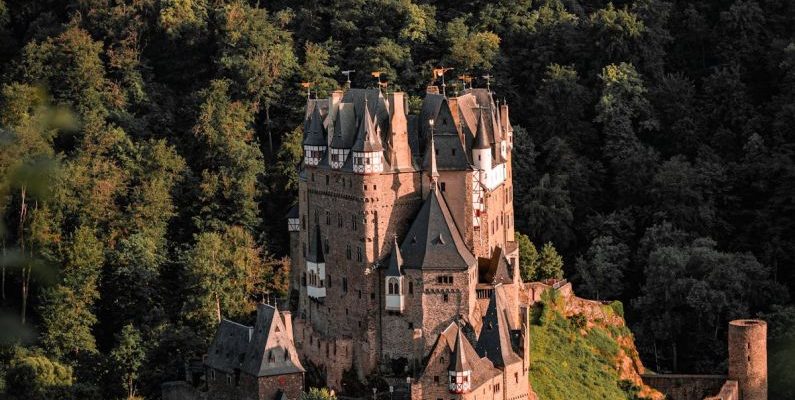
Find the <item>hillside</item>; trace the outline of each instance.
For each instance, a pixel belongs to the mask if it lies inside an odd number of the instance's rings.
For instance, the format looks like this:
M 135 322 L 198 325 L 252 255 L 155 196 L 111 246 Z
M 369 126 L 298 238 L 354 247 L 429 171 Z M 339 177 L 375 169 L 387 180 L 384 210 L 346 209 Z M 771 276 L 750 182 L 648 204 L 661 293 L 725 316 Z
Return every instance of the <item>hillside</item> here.
M 614 302 L 608 305 L 564 295 L 553 289 L 542 294 L 542 301 L 535 304 L 530 337 L 531 345 L 531 359 L 530 378 L 532 387 L 541 400 L 593 399 L 620 400 L 663 399 L 662 395 L 649 387 L 643 386 L 639 375 L 644 370 L 635 347 L 633 335 L 626 326 L 623 317 L 623 308 L 620 302 Z

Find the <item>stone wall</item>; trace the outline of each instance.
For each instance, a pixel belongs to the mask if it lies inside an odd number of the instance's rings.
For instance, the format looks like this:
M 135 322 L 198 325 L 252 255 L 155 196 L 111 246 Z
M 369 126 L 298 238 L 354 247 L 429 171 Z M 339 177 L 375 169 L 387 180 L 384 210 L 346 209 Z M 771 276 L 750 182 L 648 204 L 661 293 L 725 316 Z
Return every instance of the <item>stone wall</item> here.
M 702 400 L 706 397 L 719 392 L 722 386 L 726 380 L 726 376 L 720 375 L 687 375 L 665 374 L 642 374 L 642 379 L 645 384 L 665 394 L 667 400 Z
M 739 387 L 737 381 L 729 380 L 725 382 L 720 391 L 716 396 L 711 396 L 704 399 L 705 400 L 740 400 Z
M 250 400 L 267 400 L 276 399 L 277 395 L 280 391 L 285 393 L 288 399 L 293 399 L 298 400 L 303 392 L 304 373 L 296 373 L 292 374 L 259 378 L 257 382 L 257 392 L 259 397 Z

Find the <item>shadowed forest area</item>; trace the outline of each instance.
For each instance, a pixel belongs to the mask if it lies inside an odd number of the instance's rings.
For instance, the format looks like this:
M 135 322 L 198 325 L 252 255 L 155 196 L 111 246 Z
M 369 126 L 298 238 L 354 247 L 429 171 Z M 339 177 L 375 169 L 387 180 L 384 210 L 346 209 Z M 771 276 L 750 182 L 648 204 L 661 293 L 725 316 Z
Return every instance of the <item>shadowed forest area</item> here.
M 458 75 L 469 74 L 475 87 L 489 86 L 509 105 L 516 138 L 513 154 L 516 218 L 523 249 L 551 242 L 563 258 L 565 275 L 583 297 L 622 300 L 645 366 L 659 372 L 724 373 L 727 320 L 757 315 L 769 321 L 771 399 L 795 399 L 795 150 L 795 3 L 788 0 L 605 1 L 561 0 L 342 0 L 338 1 L 148 0 L 0 0 L 0 261 L 2 270 L 0 338 L 0 392 L 11 398 L 158 398 L 160 382 L 183 377 L 184 362 L 205 352 L 219 315 L 249 322 L 256 303 L 285 294 L 289 267 L 285 213 L 295 203 L 306 91 L 300 82 L 311 82 L 311 96 L 324 97 L 344 83 L 343 70 L 352 70 L 353 87 L 376 86 L 370 71 L 380 71 L 390 90 L 407 91 L 416 110 L 435 67 L 452 67 L 446 78 L 448 94 L 464 89 Z

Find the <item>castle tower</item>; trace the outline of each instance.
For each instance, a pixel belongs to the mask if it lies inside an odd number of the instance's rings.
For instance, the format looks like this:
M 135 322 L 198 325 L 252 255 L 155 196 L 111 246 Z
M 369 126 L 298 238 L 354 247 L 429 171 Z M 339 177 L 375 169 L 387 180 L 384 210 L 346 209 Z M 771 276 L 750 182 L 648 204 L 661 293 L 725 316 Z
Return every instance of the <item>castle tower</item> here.
M 457 331 L 455 345 L 448 371 L 449 381 L 449 391 L 453 394 L 464 394 L 470 392 L 471 388 L 471 379 L 472 367 L 468 359 L 464 350 L 464 341 L 466 340 L 462 335 L 460 327 Z
M 729 350 L 729 369 L 728 376 L 730 380 L 735 380 L 739 383 L 741 400 L 767 400 L 767 353 L 766 342 L 767 328 L 765 320 L 734 320 L 729 323 L 728 340 Z

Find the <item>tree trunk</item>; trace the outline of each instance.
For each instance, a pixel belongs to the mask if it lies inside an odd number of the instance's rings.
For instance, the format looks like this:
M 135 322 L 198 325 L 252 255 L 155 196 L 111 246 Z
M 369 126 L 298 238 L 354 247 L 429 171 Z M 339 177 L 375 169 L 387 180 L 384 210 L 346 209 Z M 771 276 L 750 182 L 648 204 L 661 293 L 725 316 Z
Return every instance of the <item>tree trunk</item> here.
M 221 320 L 221 317 L 220 300 L 218 293 L 217 292 L 215 293 L 216 313 L 218 322 L 222 321 Z
M 0 255 L 0 261 L 2 261 L 2 265 L 0 267 L 2 270 L 2 282 L 1 286 L 2 298 L 3 303 L 5 303 L 6 297 L 6 267 L 5 262 L 6 250 L 5 243 L 3 240 L 2 247 L 2 255 Z
M 26 316 L 27 302 L 29 293 L 30 273 L 32 266 L 27 260 L 24 260 L 22 268 L 22 275 L 21 292 L 22 296 L 21 319 L 23 326 L 26 322 Z M 19 221 L 18 231 L 19 239 L 20 253 L 24 255 L 25 253 L 24 227 L 27 214 L 26 195 L 26 189 L 23 185 L 21 189 L 21 199 Z

